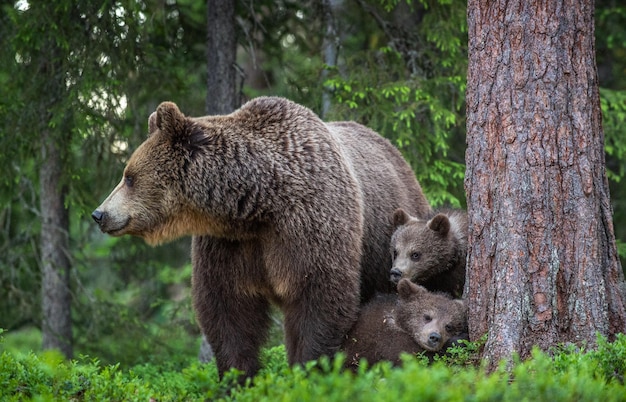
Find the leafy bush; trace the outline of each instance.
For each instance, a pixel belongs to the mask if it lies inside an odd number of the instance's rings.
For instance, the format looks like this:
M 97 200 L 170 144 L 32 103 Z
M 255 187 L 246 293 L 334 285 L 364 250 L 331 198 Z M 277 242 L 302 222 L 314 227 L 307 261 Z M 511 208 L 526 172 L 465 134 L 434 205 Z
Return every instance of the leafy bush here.
M 597 349 L 587 351 L 570 345 L 557 348 L 549 354 L 535 350 L 531 358 L 523 362 L 517 361 L 511 366 L 502 364 L 496 372 L 489 374 L 479 367 L 443 359 L 428 365 L 425 360 L 405 355 L 403 368 L 395 368 L 385 361 L 368 368 L 364 364 L 356 374 L 342 369 L 343 355 L 333 360 L 327 358 L 290 368 L 286 362 L 284 345 L 263 350 L 262 359 L 264 367 L 247 387 L 234 386 L 235 371 L 230 372 L 219 382 L 215 364 L 202 365 L 194 361 L 181 368 L 175 363 L 163 365 L 143 364 L 124 371 L 119 365 L 102 366 L 98 361 L 83 357 L 77 361 L 67 362 L 56 352 L 20 355 L 4 351 L 0 356 L 0 400 L 89 401 L 93 400 L 140 401 L 196 401 L 209 400 L 238 401 L 412 401 L 417 400 L 440 401 L 508 401 L 531 400 L 576 401 L 626 401 L 626 388 L 622 380 L 626 369 L 626 336 L 621 335 L 612 343 L 599 336 Z M 479 348 L 480 344 L 470 344 L 470 352 L 460 356 L 469 356 Z

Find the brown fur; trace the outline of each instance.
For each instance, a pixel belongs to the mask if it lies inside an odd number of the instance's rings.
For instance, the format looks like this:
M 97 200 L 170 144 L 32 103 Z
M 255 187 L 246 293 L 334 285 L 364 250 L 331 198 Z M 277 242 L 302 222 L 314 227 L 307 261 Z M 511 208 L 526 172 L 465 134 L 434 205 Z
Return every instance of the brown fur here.
M 393 264 L 390 274 L 391 281 L 397 283 L 402 278 L 408 278 L 415 283 L 422 285 L 432 291 L 440 291 L 447 292 L 456 297 L 460 297 L 463 292 L 466 274 L 467 240 L 467 216 L 464 211 L 454 210 L 440 212 L 429 219 L 418 218 L 411 216 L 401 208 L 394 212 L 393 221 L 396 228 L 391 240 L 391 252 Z
M 396 365 L 401 363 L 400 357 L 401 353 L 415 354 L 424 352 L 427 357 L 432 358 L 435 354 L 444 352 L 451 343 L 460 339 L 467 339 L 467 320 L 465 303 L 461 299 L 452 300 L 448 294 L 430 292 L 422 286 L 416 285 L 407 279 L 402 279 L 398 285 L 398 294 L 380 295 L 364 306 L 357 321 L 345 338 L 342 348 L 346 355 L 345 366 L 354 369 L 359 365 L 361 359 L 366 359 L 370 365 L 385 359 Z
M 284 311 L 286 345 L 289 362 L 293 364 L 333 354 L 356 319 L 360 300 L 368 300 L 376 291 L 387 292 L 394 290 L 388 279 L 389 243 L 393 228 L 387 217 L 399 206 L 418 216 L 425 216 L 431 210 L 410 168 L 392 145 L 373 131 L 355 123 L 324 123 L 308 109 L 282 98 L 257 98 L 228 116 L 185 117 L 172 102 L 162 103 L 149 119 L 150 136 L 131 156 L 120 184 L 92 215 L 103 231 L 115 235 L 131 234 L 142 237 L 152 245 L 192 234 L 193 300 L 199 323 L 215 352 L 220 374 L 232 366 L 251 376 L 259 369 L 258 354 L 270 324 L 269 303 L 276 303 Z

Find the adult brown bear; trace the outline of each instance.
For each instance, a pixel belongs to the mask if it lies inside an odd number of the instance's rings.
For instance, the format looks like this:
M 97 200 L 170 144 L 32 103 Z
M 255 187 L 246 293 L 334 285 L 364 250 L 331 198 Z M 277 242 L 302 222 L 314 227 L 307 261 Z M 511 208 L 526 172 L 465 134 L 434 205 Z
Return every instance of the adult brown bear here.
M 360 300 L 368 300 L 376 291 L 391 292 L 394 286 L 389 281 L 389 241 L 393 228 L 389 218 L 395 208 L 402 208 L 417 216 L 426 216 L 430 208 L 413 173 L 398 151 L 387 140 L 365 127 L 352 122 L 324 123 L 309 109 L 282 98 L 264 97 L 252 100 L 233 113 L 225 116 L 185 117 L 174 103 L 163 102 L 149 118 L 149 138 L 131 155 L 120 183 L 92 215 L 102 231 L 117 236 L 128 234 L 140 236 L 152 245 L 192 234 L 193 301 L 199 323 L 214 350 L 220 375 L 233 366 L 251 376 L 259 369 L 258 354 L 270 324 L 269 305 L 275 302 L 283 311 L 288 360 L 292 364 L 334 354 L 357 317 Z

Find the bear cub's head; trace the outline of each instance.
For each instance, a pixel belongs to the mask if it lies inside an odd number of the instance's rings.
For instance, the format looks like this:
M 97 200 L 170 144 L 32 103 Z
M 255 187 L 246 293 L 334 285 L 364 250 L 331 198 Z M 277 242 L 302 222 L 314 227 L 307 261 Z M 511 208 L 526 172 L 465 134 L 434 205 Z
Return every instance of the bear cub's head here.
M 465 212 L 455 211 L 448 213 L 439 213 L 427 220 L 411 216 L 402 209 L 397 209 L 393 216 L 393 223 L 395 230 L 390 241 L 392 261 L 392 268 L 390 272 L 390 280 L 396 284 L 403 278 L 407 278 L 415 283 L 424 285 L 439 275 L 450 271 L 463 270 L 458 274 L 463 278 L 467 251 L 467 220 Z M 428 289 L 433 290 L 448 290 L 443 288 Z
M 431 292 L 422 286 L 413 283 L 407 279 L 402 279 L 398 284 L 398 300 L 395 312 L 395 321 L 398 326 L 407 333 L 425 350 L 434 352 L 442 350 L 448 342 L 458 338 L 467 338 L 463 335 L 468 333 L 467 310 L 465 302 L 461 299 L 453 299 L 445 293 Z

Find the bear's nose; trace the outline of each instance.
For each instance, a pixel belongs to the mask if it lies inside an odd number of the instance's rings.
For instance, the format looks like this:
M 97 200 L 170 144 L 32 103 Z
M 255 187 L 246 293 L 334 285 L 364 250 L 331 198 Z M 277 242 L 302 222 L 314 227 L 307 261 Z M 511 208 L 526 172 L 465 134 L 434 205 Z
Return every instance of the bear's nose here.
M 97 209 L 96 209 L 91 215 L 94 221 L 99 225 L 101 225 L 103 219 L 105 214 L 101 211 Z
M 429 335 L 429 342 L 431 345 L 435 345 L 439 343 L 441 340 L 441 336 L 439 333 L 433 332 Z
M 390 281 L 396 284 L 399 282 L 402 276 L 402 272 L 398 269 L 396 268 L 392 268 L 390 272 Z

